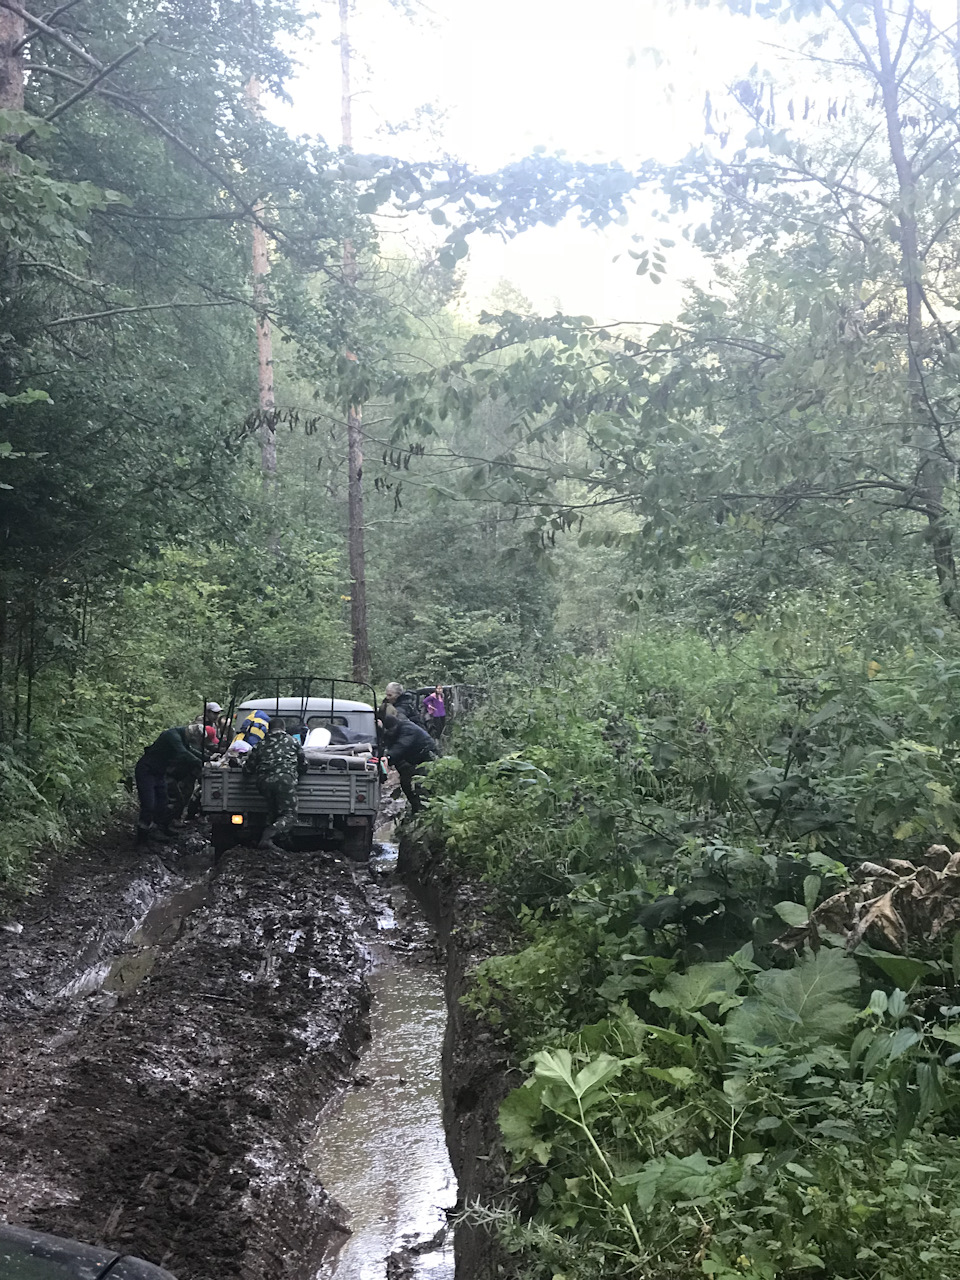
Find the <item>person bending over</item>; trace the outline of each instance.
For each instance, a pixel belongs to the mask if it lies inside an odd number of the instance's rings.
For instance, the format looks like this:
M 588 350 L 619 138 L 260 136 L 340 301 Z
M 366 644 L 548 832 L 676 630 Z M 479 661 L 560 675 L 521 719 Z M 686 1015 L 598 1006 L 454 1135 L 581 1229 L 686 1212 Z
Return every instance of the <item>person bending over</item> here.
M 273 837 L 286 833 L 295 825 L 298 811 L 298 780 L 308 770 L 302 747 L 287 733 L 283 718 L 270 718 L 268 733 L 247 755 L 242 765 L 244 773 L 253 778 L 258 789 L 268 803 L 268 823 L 260 838 L 259 847 L 278 851 Z
M 398 770 L 401 787 L 413 813 L 417 813 L 422 807 L 418 780 L 422 773 L 423 765 L 438 755 L 437 745 L 426 730 L 405 717 L 387 712 L 383 721 L 383 735 L 390 763 Z
M 143 844 L 151 837 L 167 843 L 175 837 L 170 827 L 170 810 L 168 800 L 168 778 L 194 774 L 202 767 L 201 747 L 203 730 L 197 725 L 174 727 L 163 731 L 153 743 L 145 749 L 135 767 L 134 773 L 140 806 L 136 832 L 136 844 Z

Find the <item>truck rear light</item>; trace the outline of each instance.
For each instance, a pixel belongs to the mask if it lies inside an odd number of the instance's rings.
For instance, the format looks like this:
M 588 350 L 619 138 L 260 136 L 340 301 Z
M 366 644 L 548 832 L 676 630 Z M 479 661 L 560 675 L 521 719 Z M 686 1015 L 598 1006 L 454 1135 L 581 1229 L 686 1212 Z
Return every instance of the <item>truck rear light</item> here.
M 232 814 L 231 817 L 231 823 L 234 825 L 242 825 L 244 820 L 243 815 L 241 814 Z

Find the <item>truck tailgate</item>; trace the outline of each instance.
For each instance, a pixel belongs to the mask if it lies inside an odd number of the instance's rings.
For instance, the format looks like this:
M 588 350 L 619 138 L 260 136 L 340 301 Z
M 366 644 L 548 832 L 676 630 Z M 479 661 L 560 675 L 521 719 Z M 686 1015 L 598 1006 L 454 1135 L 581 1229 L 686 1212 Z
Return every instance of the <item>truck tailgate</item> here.
M 379 779 L 376 771 L 320 771 L 312 767 L 299 781 L 298 798 L 300 815 L 321 814 L 339 815 L 361 813 L 375 813 L 379 803 Z M 253 780 L 244 776 L 240 770 L 209 767 L 203 773 L 202 807 L 205 812 L 265 812 L 266 805 Z

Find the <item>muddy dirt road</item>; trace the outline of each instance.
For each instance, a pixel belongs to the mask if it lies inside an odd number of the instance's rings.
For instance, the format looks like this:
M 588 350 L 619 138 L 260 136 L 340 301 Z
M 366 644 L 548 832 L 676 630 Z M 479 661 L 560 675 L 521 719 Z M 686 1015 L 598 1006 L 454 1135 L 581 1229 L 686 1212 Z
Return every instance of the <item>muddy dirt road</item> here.
M 133 853 L 125 831 L 113 831 L 60 869 L 45 892 L 11 913 L 0 936 L 0 1218 L 110 1246 L 162 1264 L 183 1280 L 302 1280 L 315 1274 L 340 1213 L 307 1171 L 303 1157 L 323 1104 L 352 1077 L 363 1041 L 367 1003 L 365 932 L 376 932 L 377 892 L 369 873 L 328 856 L 233 850 L 213 872 L 198 829 L 156 853 Z

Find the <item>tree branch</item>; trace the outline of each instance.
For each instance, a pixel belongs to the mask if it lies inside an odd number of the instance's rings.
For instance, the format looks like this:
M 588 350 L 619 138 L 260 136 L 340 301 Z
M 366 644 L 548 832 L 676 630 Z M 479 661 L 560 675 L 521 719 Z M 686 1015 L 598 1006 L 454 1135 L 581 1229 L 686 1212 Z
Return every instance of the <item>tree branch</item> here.
M 909 4 L 907 10 L 897 49 L 892 59 L 891 65 L 893 70 L 896 71 L 906 43 L 909 32 L 913 19 L 915 6 L 913 0 L 909 0 Z
M 44 119 L 49 124 L 95 89 L 103 80 L 137 53 L 142 52 L 155 37 L 154 34 L 149 36 L 141 43 L 128 50 L 102 69 L 90 80 L 81 86 L 76 92 L 54 108 Z M 28 132 L 21 136 L 16 144 L 21 150 L 25 143 L 37 133 L 32 127 Z
M 50 24 L 82 0 L 66 0 L 68 1 L 55 9 L 45 16 L 44 21 Z M 14 56 L 21 52 L 26 45 L 38 34 L 38 29 L 35 28 L 32 32 L 25 34 L 23 38 L 19 41 L 12 51 Z M 4 4 L 2 7 L 9 7 Z
M 238 204 L 248 209 L 250 217 L 276 240 L 278 234 L 258 217 L 253 208 L 262 197 L 258 195 L 250 203 L 242 198 L 228 179 L 213 165 L 133 98 L 125 94 L 107 90 L 99 90 L 152 126 L 200 167 L 236 200 Z M 99 73 L 106 71 L 102 63 L 70 38 L 27 12 L 14 0 L 0 0 L 0 7 L 7 8 L 39 31 L 69 50 Z
M 72 52 L 78 57 L 98 71 L 102 70 L 102 64 L 68 36 L 62 32 L 30 13 L 14 0 L 0 0 L 0 8 L 5 8 L 19 17 L 30 26 L 34 28 L 36 33 L 43 34 L 53 39 Z
M 189 308 L 194 309 L 238 305 L 232 299 L 222 301 L 158 303 L 115 308 L 91 313 L 62 317 L 52 321 L 43 327 L 48 330 L 65 325 L 95 320 L 120 315 L 172 309 L 176 310 Z
M 843 26 L 863 57 L 865 65 L 875 80 L 880 81 L 880 72 L 873 59 L 871 54 L 861 39 L 856 29 L 843 10 L 837 8 L 833 0 L 826 0 L 827 6 L 841 25 Z

